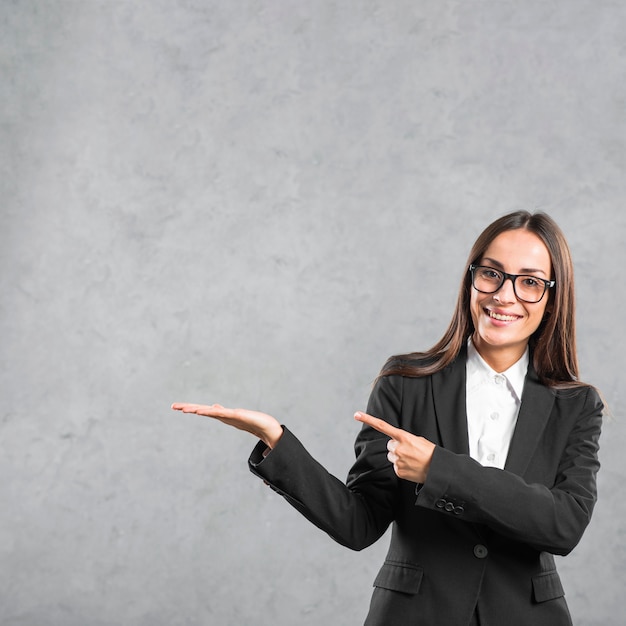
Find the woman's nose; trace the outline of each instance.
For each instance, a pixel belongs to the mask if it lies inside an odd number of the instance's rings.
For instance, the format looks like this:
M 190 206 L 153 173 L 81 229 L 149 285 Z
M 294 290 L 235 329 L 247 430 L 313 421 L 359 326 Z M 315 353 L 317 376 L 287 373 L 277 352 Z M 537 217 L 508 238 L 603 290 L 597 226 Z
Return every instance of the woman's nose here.
M 513 279 L 507 277 L 502 285 L 495 295 L 498 301 L 502 303 L 511 303 L 517 301 L 516 295 L 514 289 Z

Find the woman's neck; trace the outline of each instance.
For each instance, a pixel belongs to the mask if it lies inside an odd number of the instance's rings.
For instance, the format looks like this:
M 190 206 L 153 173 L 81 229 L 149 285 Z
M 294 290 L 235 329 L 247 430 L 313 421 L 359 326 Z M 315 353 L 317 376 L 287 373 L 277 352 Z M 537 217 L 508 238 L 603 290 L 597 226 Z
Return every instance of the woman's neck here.
M 485 362 L 495 371 L 499 373 L 506 371 L 518 361 L 521 359 L 525 352 L 528 344 L 526 343 L 509 346 L 495 346 L 487 344 L 474 334 L 472 341 L 476 349 Z

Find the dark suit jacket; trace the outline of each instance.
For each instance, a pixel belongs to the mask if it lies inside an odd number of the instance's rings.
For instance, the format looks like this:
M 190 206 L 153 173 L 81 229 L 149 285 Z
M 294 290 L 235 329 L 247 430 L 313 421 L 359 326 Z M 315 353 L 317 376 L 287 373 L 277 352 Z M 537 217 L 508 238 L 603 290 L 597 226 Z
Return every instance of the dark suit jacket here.
M 340 543 L 358 551 L 374 543 L 392 523 L 393 530 L 388 555 L 376 579 L 366 626 L 467 626 L 478 604 L 482 626 L 564 626 L 572 623 L 552 554 L 566 555 L 576 546 L 589 522 L 596 497 L 597 454 L 603 407 L 596 391 L 589 386 L 575 391 L 552 391 L 541 384 L 531 366 L 527 375 L 518 419 L 504 470 L 484 467 L 469 456 L 465 402 L 465 350 L 455 362 L 437 374 L 423 378 L 385 377 L 376 382 L 366 412 L 437 443 L 426 482 L 421 486 L 398 478 L 387 458 L 387 437 L 364 425 L 355 443 L 356 459 L 345 485 L 316 462 L 288 429 L 268 457 L 262 458 L 263 444 L 254 448 L 249 466 L 306 517 Z

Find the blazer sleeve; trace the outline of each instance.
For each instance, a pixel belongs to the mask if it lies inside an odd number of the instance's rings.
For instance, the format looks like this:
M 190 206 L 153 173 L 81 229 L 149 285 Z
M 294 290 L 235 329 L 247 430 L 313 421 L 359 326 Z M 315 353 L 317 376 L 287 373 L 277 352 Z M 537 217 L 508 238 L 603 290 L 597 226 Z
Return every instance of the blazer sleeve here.
M 436 510 L 444 514 L 457 516 L 461 519 L 486 525 L 503 535 L 515 540 L 526 543 L 537 549 L 561 555 L 567 554 L 576 546 L 589 522 L 597 496 L 596 475 L 599 468 L 598 444 L 601 427 L 603 405 L 596 391 L 589 387 L 582 402 L 577 401 L 578 412 L 567 438 L 563 453 L 559 461 L 554 482 L 549 485 L 538 482 L 527 482 L 521 477 L 509 471 L 482 466 L 467 455 L 456 454 L 439 446 L 435 449 L 426 481 L 418 493 L 416 505 Z
M 345 483 L 333 476 L 310 454 L 290 430 L 285 427 L 283 435 L 272 451 L 263 458 L 264 443 L 258 443 L 249 459 L 249 469 L 268 484 L 309 520 L 341 544 L 355 550 L 360 550 L 372 544 L 382 536 L 394 517 L 394 509 L 399 481 L 387 459 L 387 437 L 364 425 L 355 442 L 356 460 Z M 383 383 L 377 383 L 368 403 L 368 412 L 386 416 L 397 423 L 398 397 L 402 386 L 385 378 Z

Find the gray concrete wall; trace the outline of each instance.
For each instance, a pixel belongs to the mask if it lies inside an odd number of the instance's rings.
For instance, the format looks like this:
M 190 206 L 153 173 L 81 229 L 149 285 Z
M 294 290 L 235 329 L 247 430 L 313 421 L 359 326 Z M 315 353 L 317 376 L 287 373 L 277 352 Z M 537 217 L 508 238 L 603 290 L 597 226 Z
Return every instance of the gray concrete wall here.
M 364 408 L 370 383 L 388 354 L 429 347 L 447 326 L 467 250 L 484 224 L 517 208 L 546 210 L 562 224 L 574 252 L 578 281 L 579 345 L 584 378 L 601 387 L 615 414 L 603 436 L 600 500 L 592 524 L 579 547 L 560 566 L 572 611 L 581 626 L 622 624 L 626 562 L 624 430 L 624 307 L 626 160 L 626 4 L 608 0 L 520 1 L 296 0 L 13 0 L 0 3 L 0 340 L 0 622 L 1 626 L 356 625 L 362 622 L 387 539 L 361 553 L 350 553 L 313 527 L 246 470 L 251 437 L 204 419 L 170 412 L 171 401 L 219 402 L 262 409 L 282 418 L 331 472 L 343 477 L 351 464 L 355 409 Z

